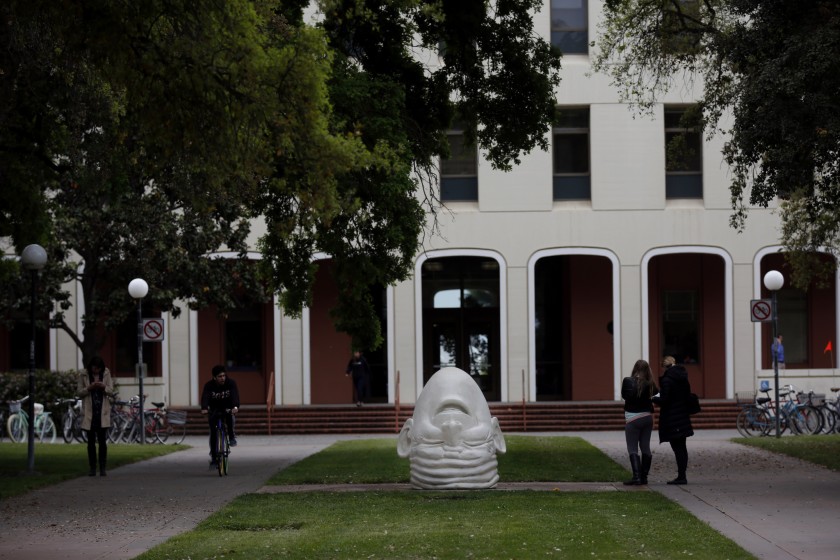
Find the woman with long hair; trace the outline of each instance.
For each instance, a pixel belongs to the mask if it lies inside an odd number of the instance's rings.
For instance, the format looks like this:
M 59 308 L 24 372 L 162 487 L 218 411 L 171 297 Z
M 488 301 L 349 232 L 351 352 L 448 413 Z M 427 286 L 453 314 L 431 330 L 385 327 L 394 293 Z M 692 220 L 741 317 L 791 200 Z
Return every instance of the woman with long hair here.
M 653 427 L 653 415 L 654 409 L 652 399 L 658 391 L 649 363 L 641 359 L 635 363 L 631 375 L 623 379 L 622 386 L 622 396 L 624 400 L 625 428 L 626 443 L 633 475 L 632 479 L 623 483 L 627 485 L 646 485 L 648 475 L 652 461 L 650 443 Z
M 82 422 L 82 429 L 87 431 L 87 448 L 89 464 L 89 476 L 95 476 L 97 464 L 97 442 L 99 447 L 98 461 L 100 476 L 106 476 L 107 450 L 107 432 L 110 425 L 111 399 L 114 395 L 113 380 L 101 357 L 95 356 L 89 362 L 86 371 L 80 373 L 77 384 L 77 394 L 82 400 L 83 417 Z

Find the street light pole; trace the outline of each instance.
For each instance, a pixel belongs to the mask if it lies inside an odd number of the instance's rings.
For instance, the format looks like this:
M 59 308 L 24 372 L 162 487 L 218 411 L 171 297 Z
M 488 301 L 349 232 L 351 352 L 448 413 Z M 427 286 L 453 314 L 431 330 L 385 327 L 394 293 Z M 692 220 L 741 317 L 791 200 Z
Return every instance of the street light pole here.
M 34 395 L 35 389 L 35 345 L 36 333 L 35 320 L 36 298 L 37 293 L 36 289 L 38 273 L 45 266 L 47 259 L 47 254 L 43 247 L 37 244 L 32 244 L 25 247 L 21 255 L 22 264 L 31 274 L 30 319 L 31 333 L 29 355 L 28 389 L 29 395 L 27 404 L 29 420 L 27 428 L 28 455 L 27 470 L 30 474 L 34 472 L 34 451 L 35 399 Z
M 777 332 L 778 311 L 777 302 L 777 291 L 783 287 L 784 283 L 784 277 L 779 271 L 771 270 L 764 275 L 764 285 L 772 294 L 772 303 L 771 308 L 772 320 L 773 342 L 771 347 L 772 351 L 774 371 L 775 409 L 775 419 L 776 437 L 780 438 L 781 434 L 780 425 L 780 417 L 781 415 L 779 393 L 779 380 L 778 357 Z
M 142 347 L 143 337 L 142 300 L 148 293 L 148 285 L 146 281 L 140 278 L 136 278 L 129 283 L 128 290 L 131 297 L 137 300 L 137 372 L 139 380 L 139 408 L 141 427 L 141 444 L 145 444 L 145 436 L 144 395 L 143 381 L 144 377 L 143 364 L 143 351 Z

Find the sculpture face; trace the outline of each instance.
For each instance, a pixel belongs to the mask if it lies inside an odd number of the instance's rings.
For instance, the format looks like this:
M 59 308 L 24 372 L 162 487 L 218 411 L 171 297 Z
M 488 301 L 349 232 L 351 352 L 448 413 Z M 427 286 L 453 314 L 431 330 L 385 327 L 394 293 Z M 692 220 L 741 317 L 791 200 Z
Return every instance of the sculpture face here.
M 411 481 L 413 486 L 426 489 L 476 488 L 492 488 L 498 481 L 496 454 L 507 451 L 497 418 L 491 417 L 486 400 L 474 380 L 463 370 L 452 367 L 437 371 L 423 389 L 416 403 L 413 417 L 407 420 L 399 435 L 398 455 L 410 459 Z

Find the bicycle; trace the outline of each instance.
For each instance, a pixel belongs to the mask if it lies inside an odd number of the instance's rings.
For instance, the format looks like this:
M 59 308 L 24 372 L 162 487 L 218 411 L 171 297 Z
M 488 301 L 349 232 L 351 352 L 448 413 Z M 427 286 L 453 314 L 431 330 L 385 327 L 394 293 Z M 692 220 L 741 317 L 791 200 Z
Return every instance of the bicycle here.
M 74 398 L 61 399 L 54 401 L 57 406 L 68 405 L 62 417 L 62 435 L 65 442 L 69 444 L 74 440 L 81 443 L 86 442 L 87 438 L 86 433 L 82 428 L 81 400 L 75 396 Z
M 133 396 L 127 401 L 116 400 L 112 408 L 111 425 L 108 437 L 112 443 L 124 442 L 129 443 L 137 443 L 141 441 L 141 430 L 145 430 L 145 442 L 156 442 L 155 427 L 157 422 L 154 409 L 144 410 L 142 416 L 144 420 L 140 420 L 141 416 L 139 408 L 139 396 Z M 124 406 L 128 404 L 128 410 Z
M 749 396 L 742 394 L 736 394 L 736 401 L 742 408 L 736 419 L 736 428 L 743 437 L 766 436 L 775 425 L 775 418 L 769 413 L 767 405 L 771 400 L 769 396 L 756 398 L 754 393 L 749 393 Z M 746 403 L 741 402 L 741 399 L 749 401 Z
M 27 441 L 28 436 L 29 418 L 28 413 L 23 409 L 21 405 L 30 398 L 27 396 L 22 399 L 15 401 L 9 403 L 10 414 L 6 423 L 7 431 L 11 440 L 16 443 Z M 57 430 L 54 422 L 51 417 L 51 413 L 44 410 L 44 406 L 39 403 L 34 403 L 35 418 L 33 427 L 35 435 L 38 441 L 42 443 L 46 442 L 51 443 L 55 443 Z
M 231 412 L 230 408 L 222 412 L 213 412 L 215 423 L 216 436 L 214 442 L 214 453 L 212 458 L 215 463 L 220 477 L 228 474 L 230 447 L 230 440 L 225 419 Z
M 164 403 L 153 402 L 151 403 L 158 408 L 154 410 L 154 431 L 157 441 L 161 443 L 166 443 L 171 436 L 174 439 L 173 444 L 179 444 L 183 442 L 186 436 L 187 411 L 169 410 Z

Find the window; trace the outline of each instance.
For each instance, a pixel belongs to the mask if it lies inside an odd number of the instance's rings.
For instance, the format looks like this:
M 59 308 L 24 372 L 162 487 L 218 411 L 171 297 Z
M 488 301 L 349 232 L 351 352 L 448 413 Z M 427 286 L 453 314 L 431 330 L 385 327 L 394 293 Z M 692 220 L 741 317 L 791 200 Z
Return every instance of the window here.
M 478 193 L 477 162 L 478 154 L 477 147 L 466 143 L 463 124 L 456 122 L 447 133 L 450 149 L 450 158 L 441 160 L 441 189 L 440 196 L 442 202 L 463 201 L 478 201 Z
M 225 321 L 225 360 L 227 368 L 234 371 L 255 371 L 261 369 L 262 353 L 262 334 L 261 304 L 255 304 L 250 306 L 238 308 L 229 313 Z
M 560 110 L 559 118 L 553 130 L 553 200 L 589 199 L 591 195 L 590 186 L 589 133 L 589 108 L 565 108 Z
M 702 138 L 700 130 L 699 111 L 695 108 L 670 108 L 666 107 L 664 116 L 665 130 L 666 170 L 666 198 L 670 199 L 681 198 L 702 198 L 703 194 L 702 159 Z
M 551 44 L 559 49 L 563 54 L 588 54 L 588 27 L 587 4 L 586 0 L 551 0 Z
M 663 296 L 663 313 L 662 322 L 664 347 L 663 354 L 673 356 L 678 363 L 697 363 L 700 357 L 699 330 L 699 295 L 697 291 L 689 290 L 682 291 L 664 291 Z

